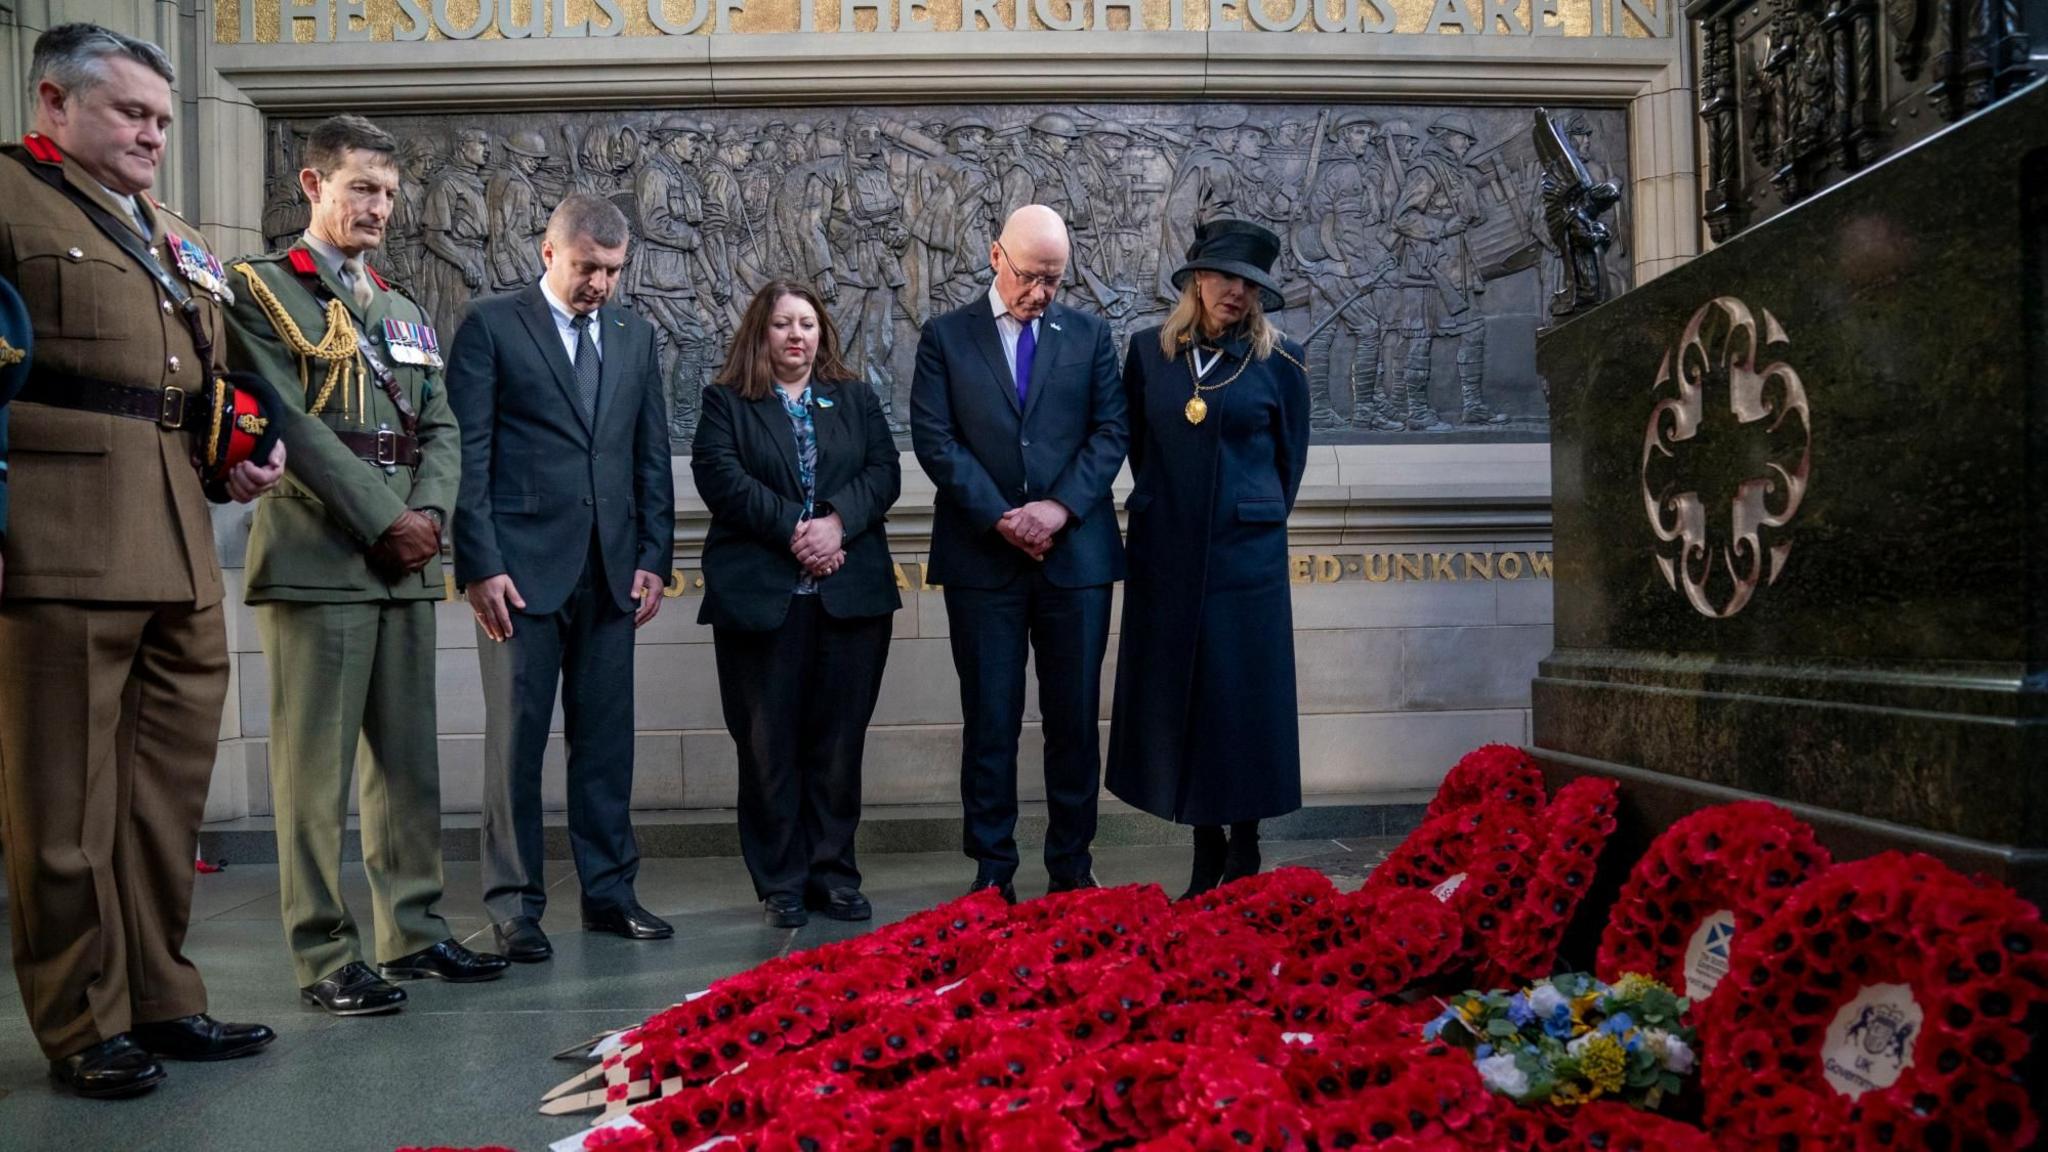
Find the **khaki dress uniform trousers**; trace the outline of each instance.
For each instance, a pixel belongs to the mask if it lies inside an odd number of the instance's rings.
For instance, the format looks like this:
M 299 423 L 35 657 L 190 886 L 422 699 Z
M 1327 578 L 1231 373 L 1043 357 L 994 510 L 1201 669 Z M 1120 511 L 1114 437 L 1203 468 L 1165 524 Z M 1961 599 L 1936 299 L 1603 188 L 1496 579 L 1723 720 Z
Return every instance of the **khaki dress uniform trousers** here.
M 364 552 L 407 510 L 431 510 L 445 523 L 454 506 L 460 473 L 459 438 L 439 371 L 410 343 L 429 322 L 418 306 L 395 288 L 380 284 L 365 307 L 303 241 L 289 249 L 235 262 L 229 272 L 238 297 L 229 317 L 232 363 L 269 379 L 296 416 L 287 427 L 288 472 L 277 490 L 259 501 L 251 532 L 246 583 L 270 671 L 270 773 L 279 849 L 282 918 L 301 988 L 366 958 L 357 922 L 343 900 L 340 869 L 352 776 L 358 794 L 364 862 L 371 886 L 375 961 L 394 961 L 451 936 L 437 906 L 443 887 L 436 705 L 435 602 L 446 594 L 440 559 L 394 582 L 369 567 Z M 341 438 L 403 433 L 402 415 L 360 349 L 368 346 L 416 415 L 417 460 L 383 465 L 364 458 Z M 333 333 L 337 306 L 356 336 Z
M 218 744 L 229 666 L 221 577 L 189 433 L 149 422 L 18 398 L 11 406 L 11 515 L 0 574 L 0 841 L 4 841 L 14 964 L 29 1022 L 45 1055 L 58 1060 L 144 1024 L 205 1012 L 208 1000 L 200 974 L 182 952 L 190 909 L 197 836 Z M 95 181 L 42 140 L 43 160 L 0 155 L 0 274 L 17 284 L 33 318 L 36 371 L 142 388 L 201 390 L 205 373 L 192 332 L 156 283 L 65 194 L 43 182 L 27 164 L 60 165 L 65 181 L 120 221 L 134 218 Z M 176 276 L 166 245 L 173 234 L 203 246 L 201 232 L 143 197 L 137 230 Z M 219 303 L 194 284 L 201 317 L 219 355 L 225 348 Z

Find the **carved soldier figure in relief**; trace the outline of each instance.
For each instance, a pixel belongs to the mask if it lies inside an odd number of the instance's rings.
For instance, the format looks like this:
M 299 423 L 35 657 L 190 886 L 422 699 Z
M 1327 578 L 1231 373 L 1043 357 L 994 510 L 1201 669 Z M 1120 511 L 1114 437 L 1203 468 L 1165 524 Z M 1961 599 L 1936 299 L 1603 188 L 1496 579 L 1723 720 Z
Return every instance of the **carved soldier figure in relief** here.
M 1137 308 L 1140 282 L 1135 274 L 1147 235 L 1133 209 L 1130 178 L 1124 167 L 1132 135 L 1130 129 L 1115 120 L 1097 120 L 1090 124 L 1081 142 L 1077 168 L 1084 195 L 1090 203 L 1090 227 L 1076 236 L 1080 247 L 1073 257 L 1076 273 L 1099 311 L 1110 321 L 1113 339 L 1121 346 Z
M 1332 121 L 1324 132 L 1324 151 L 1318 155 L 1307 210 L 1293 233 L 1296 253 L 1311 279 L 1317 328 L 1307 342 L 1312 427 L 1322 430 L 1342 429 L 1346 422 L 1333 403 L 1336 337 L 1340 329 L 1352 337 L 1353 350 L 1350 364 L 1351 424 L 1370 431 L 1397 431 L 1403 427 L 1381 385 L 1382 338 L 1398 302 L 1388 224 L 1401 179 L 1391 166 L 1393 155 L 1384 145 L 1389 137 L 1375 137 L 1375 122 L 1363 112 L 1345 112 Z
M 1401 327 L 1408 341 L 1403 373 L 1407 399 L 1406 427 L 1415 431 L 1446 431 L 1451 427 L 1440 419 L 1430 401 L 1432 345 L 1438 337 L 1456 340 L 1456 368 L 1464 424 L 1503 424 L 1508 418 L 1487 408 L 1483 393 L 1486 341 L 1485 319 L 1477 306 L 1484 286 L 1466 234 L 1487 218 L 1466 157 L 1478 140 L 1470 116 L 1453 112 L 1440 117 L 1430 129 L 1430 140 L 1406 176 L 1392 219 L 1399 238 L 1397 256 L 1404 300 Z
M 1073 118 L 1063 113 L 1047 112 L 1031 121 L 1022 151 L 1003 176 L 1003 202 L 1006 210 L 1036 202 L 1052 208 L 1067 221 L 1070 231 L 1077 234 L 1092 226 L 1093 211 L 1077 172 L 1073 150 L 1081 134 Z
M 1196 132 L 1176 171 L 1160 215 L 1160 240 L 1155 279 L 1158 299 L 1177 303 L 1182 291 L 1171 282 L 1171 273 L 1185 262 L 1198 225 L 1214 219 L 1242 214 L 1238 206 L 1237 137 L 1247 118 L 1243 108 L 1220 106 L 1205 109 L 1197 119 Z
M 989 165 L 987 150 L 994 133 L 990 125 L 977 117 L 965 117 L 950 123 L 944 135 L 946 157 L 930 162 L 947 174 L 948 192 L 944 222 L 950 233 L 943 276 L 934 283 L 934 306 L 944 311 L 959 307 L 986 293 L 990 270 L 986 255 L 991 247 L 996 221 L 1003 215 L 1002 190 Z
M 739 266 L 749 296 L 770 278 L 788 273 L 793 267 L 782 244 L 771 213 L 772 205 L 787 168 L 781 146 L 773 136 L 764 136 L 753 143 L 750 160 L 736 172 L 740 182 L 742 215 L 742 249 Z
M 693 174 L 704 139 L 698 122 L 681 116 L 668 116 L 651 133 L 658 147 L 635 181 L 633 221 L 643 243 L 628 269 L 627 284 L 635 305 L 657 328 L 672 436 L 685 442 L 694 435 L 699 397 L 705 376 L 717 362 L 719 351 L 701 311 L 695 275 L 703 242 L 704 190 Z
M 710 300 L 708 314 L 715 338 L 721 342 L 737 330 L 744 302 L 734 294 L 735 283 L 740 280 L 739 255 L 745 248 L 746 213 L 739 178 L 723 159 L 723 148 L 718 157 L 705 156 L 696 165 L 696 174 L 703 187 L 703 215 L 701 230 L 704 240 L 698 258 L 700 301 Z M 701 139 L 707 146 L 711 138 L 711 125 L 700 125 Z
M 843 155 L 810 167 L 806 187 L 803 221 L 803 269 L 835 314 L 846 356 L 855 372 L 876 390 L 891 430 L 899 433 L 908 431 L 899 419 L 893 395 L 894 307 L 906 281 L 901 260 L 911 238 L 903 223 L 903 204 L 879 123 L 866 120 L 856 123 Z
M 505 144 L 509 162 L 490 179 L 486 196 L 489 207 L 490 230 L 486 242 L 486 254 L 493 288 L 498 291 L 513 291 L 538 281 L 543 271 L 538 250 L 548 211 L 533 180 L 547 154 L 546 139 L 535 130 L 513 132 Z
M 429 179 L 438 162 L 434 141 L 429 137 L 413 137 L 402 142 L 399 158 L 402 179 L 390 221 L 389 238 L 380 255 L 380 260 L 395 281 L 417 295 L 422 278 L 423 236 L 422 222 Z
M 486 288 L 485 245 L 490 232 L 487 192 L 482 172 L 490 157 L 489 136 L 481 130 L 465 129 L 457 133 L 455 151 L 431 185 L 423 202 L 419 289 L 421 304 L 438 325 L 447 328 L 460 314 L 474 294 Z

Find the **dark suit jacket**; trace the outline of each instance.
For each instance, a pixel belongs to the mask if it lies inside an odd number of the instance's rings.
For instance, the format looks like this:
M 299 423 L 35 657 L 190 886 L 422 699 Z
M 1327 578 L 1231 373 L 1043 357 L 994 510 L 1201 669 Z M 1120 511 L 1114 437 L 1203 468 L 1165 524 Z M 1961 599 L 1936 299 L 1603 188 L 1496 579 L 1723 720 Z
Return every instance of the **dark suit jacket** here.
M 611 304 L 598 310 L 602 370 L 594 422 L 586 422 L 575 398 L 571 363 L 539 285 L 473 302 L 449 350 L 446 381 L 461 432 L 463 471 L 454 527 L 456 579 L 462 586 L 498 574 L 510 574 L 531 614 L 551 613 L 567 601 L 586 562 L 593 529 L 601 540 L 605 584 L 620 610 L 632 611 L 631 582 L 636 568 L 667 577 L 672 567 L 674 520 L 671 458 L 653 327 L 638 315 Z
M 1009 364 L 990 303 L 985 296 L 925 324 L 919 344 L 912 394 L 912 433 L 916 456 L 936 485 L 929 579 L 938 584 L 997 589 L 1039 565 L 994 530 L 1005 511 L 1043 497 L 1058 500 L 1073 515 L 1042 562 L 1048 581 L 1065 588 L 1109 584 L 1124 576 L 1124 557 L 1110 490 L 1128 448 L 1128 432 L 1116 350 L 1106 322 L 1054 302 L 1041 319 L 1027 406 L 1020 410 Z
M 749 401 L 727 386 L 706 387 L 690 461 L 697 489 L 713 516 L 703 549 L 705 595 L 698 622 L 746 631 L 771 631 L 783 623 L 801 570 L 788 545 L 804 505 L 797 450 L 789 416 L 776 394 Z M 812 419 L 817 443 L 815 501 L 829 503 L 842 521 L 846 563 L 818 584 L 823 608 L 833 618 L 868 617 L 891 614 L 902 605 L 884 528 L 885 514 L 900 495 L 902 468 L 874 389 L 859 381 L 813 383 Z

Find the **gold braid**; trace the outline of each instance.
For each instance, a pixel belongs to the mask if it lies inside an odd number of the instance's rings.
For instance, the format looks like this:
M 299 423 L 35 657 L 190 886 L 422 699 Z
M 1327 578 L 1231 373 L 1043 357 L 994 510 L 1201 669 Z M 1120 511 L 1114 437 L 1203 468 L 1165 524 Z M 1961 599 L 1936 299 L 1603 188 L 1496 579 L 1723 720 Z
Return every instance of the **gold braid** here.
M 210 468 L 219 463 L 219 451 L 220 433 L 223 416 L 223 394 L 226 386 L 224 381 L 217 381 L 215 391 L 207 397 L 212 410 L 211 433 L 206 443 L 206 464 Z
M 283 305 L 247 262 L 235 264 L 235 270 L 243 276 L 252 294 L 288 348 L 298 357 L 301 389 L 309 388 L 308 367 L 310 361 L 317 360 L 328 365 L 328 371 L 319 394 L 308 409 L 309 415 L 320 415 L 339 382 L 344 384 L 353 365 L 358 391 L 363 387 L 363 375 L 357 335 L 348 311 L 339 299 L 329 299 L 325 310 L 326 331 L 318 346 L 308 340 Z

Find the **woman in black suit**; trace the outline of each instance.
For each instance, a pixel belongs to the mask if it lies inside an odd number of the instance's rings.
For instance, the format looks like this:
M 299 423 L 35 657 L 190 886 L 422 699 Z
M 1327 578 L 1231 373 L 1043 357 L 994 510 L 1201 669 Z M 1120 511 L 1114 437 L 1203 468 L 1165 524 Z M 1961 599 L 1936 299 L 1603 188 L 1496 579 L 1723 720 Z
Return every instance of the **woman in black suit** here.
M 770 927 L 793 928 L 807 922 L 807 908 L 839 920 L 866 920 L 872 915 L 854 858 L 865 731 L 875 705 L 900 597 L 883 524 L 902 486 L 899 458 L 878 399 L 841 361 L 836 331 L 819 298 L 803 285 L 777 280 L 760 289 L 749 304 L 722 369 L 705 392 L 691 460 L 697 489 L 713 515 L 701 557 L 706 591 L 698 622 L 712 625 L 723 712 L 739 754 L 739 828 L 742 851 Z
M 1163 326 L 1133 334 L 1124 371 L 1135 487 L 1128 501 L 1127 573 L 1108 765 L 1108 789 L 1135 807 L 1194 828 L 1195 860 L 1188 897 L 1259 870 L 1258 821 L 1300 807 L 1299 745 L 1286 525 L 1307 464 L 1309 397 L 1302 350 L 1265 317 L 1284 302 L 1270 269 L 1280 250 L 1277 236 L 1256 224 L 1227 220 L 1204 224 L 1174 283 L 1183 294 Z

